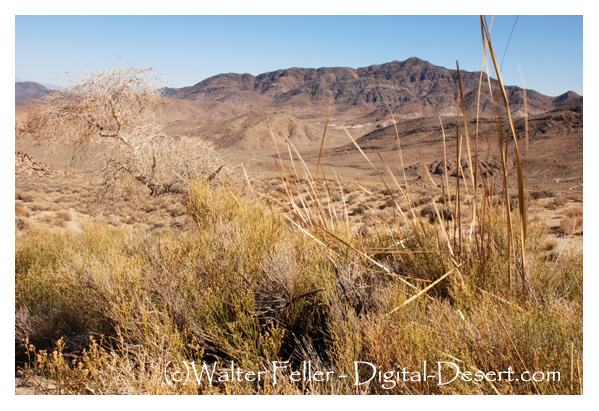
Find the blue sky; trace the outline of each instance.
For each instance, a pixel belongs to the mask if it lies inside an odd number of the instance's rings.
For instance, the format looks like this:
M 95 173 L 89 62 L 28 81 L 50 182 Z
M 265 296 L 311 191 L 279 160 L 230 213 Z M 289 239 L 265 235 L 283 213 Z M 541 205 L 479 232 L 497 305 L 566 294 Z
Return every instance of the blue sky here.
M 28 80 L 48 84 L 62 84 L 68 79 L 65 73 L 78 74 L 129 64 L 142 67 L 152 66 L 164 81 L 171 87 L 189 86 L 218 73 L 232 72 L 258 74 L 282 68 L 335 66 L 362 67 L 416 56 L 437 65 L 454 69 L 458 60 L 462 69 L 476 72 L 481 68 L 482 56 L 479 16 L 285 16 L 30 16 L 16 15 L 15 20 L 15 76 L 18 81 Z M 518 65 L 523 73 L 525 86 L 553 97 L 570 90 L 583 94 L 583 16 L 535 16 L 525 15 L 519 17 L 511 37 L 503 65 L 503 76 L 506 84 L 523 85 Z M 502 58 L 516 16 L 495 16 L 492 33 L 496 53 Z

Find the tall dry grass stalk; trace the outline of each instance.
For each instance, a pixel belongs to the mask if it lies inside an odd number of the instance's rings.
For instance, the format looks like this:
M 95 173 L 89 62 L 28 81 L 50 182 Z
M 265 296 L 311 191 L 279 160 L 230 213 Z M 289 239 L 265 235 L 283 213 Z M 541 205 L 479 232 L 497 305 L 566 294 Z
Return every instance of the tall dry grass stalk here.
M 457 168 L 455 181 L 451 184 L 446 170 L 441 180 L 442 197 L 450 216 L 444 215 L 435 202 L 431 203 L 439 225 L 432 233 L 425 221 L 418 216 L 405 170 L 399 135 L 393 113 L 385 95 L 381 92 L 384 103 L 388 109 L 394 124 L 400 164 L 403 175 L 403 184 L 399 183 L 386 161 L 378 155 L 391 183 L 389 183 L 347 130 L 347 136 L 375 172 L 389 194 L 393 206 L 406 230 L 417 236 L 433 240 L 436 245 L 433 250 L 440 251 L 442 244 L 450 266 L 442 272 L 453 272 L 461 288 L 468 282 L 479 284 L 484 288 L 488 281 L 487 275 L 497 254 L 497 214 L 494 200 L 495 184 L 493 173 L 482 173 L 478 126 L 473 139 L 469 128 L 468 109 L 465 103 L 461 72 L 457 64 L 459 96 L 457 110 L 456 146 L 455 157 Z M 489 72 L 489 57 L 495 71 L 496 81 L 492 82 L 490 76 L 486 74 L 486 81 L 493 104 L 496 126 L 496 146 L 501 158 L 503 223 L 501 244 L 505 249 L 505 289 L 500 293 L 508 298 L 517 296 L 523 305 L 527 299 L 527 198 L 523 165 L 509 102 L 485 18 L 481 16 L 482 49 L 484 53 L 482 66 Z M 292 143 L 287 142 L 287 152 L 291 167 L 284 168 L 279 150 L 277 164 L 292 213 L 292 223 L 298 225 L 307 234 L 325 244 L 331 239 L 353 250 L 383 273 L 402 277 L 369 255 L 367 243 L 372 240 L 365 235 L 352 238 L 353 243 L 335 234 L 336 229 L 350 233 L 353 229 L 347 217 L 347 205 L 343 203 L 339 210 L 332 206 L 331 188 L 324 178 L 318 179 L 319 173 L 324 174 L 321 164 L 322 149 L 318 154 L 316 175 L 312 176 L 304 161 Z M 517 219 L 512 210 L 508 141 L 513 141 L 518 211 Z M 465 279 L 460 266 L 476 265 L 476 278 Z M 485 82 L 481 71 L 478 93 L 478 103 Z M 438 185 L 422 161 L 425 173 L 434 186 Z M 462 208 L 467 197 L 469 219 L 466 220 Z M 443 129 L 445 168 L 447 163 L 446 135 Z M 406 252 L 410 251 L 387 248 L 386 253 Z M 467 164 L 461 164 L 465 149 Z M 487 162 L 490 154 L 491 142 L 489 137 Z M 402 200 L 408 204 L 407 208 L 400 207 Z M 328 209 L 321 206 L 326 197 Z M 477 107 L 476 125 L 479 121 L 479 108 Z M 504 128 L 507 123 L 509 135 L 505 135 Z M 400 197 L 393 195 L 392 185 Z M 326 137 L 326 125 L 322 142 Z M 388 226 L 392 232 L 396 227 Z M 374 84 L 380 88 L 373 77 Z M 341 189 L 340 181 L 337 188 Z

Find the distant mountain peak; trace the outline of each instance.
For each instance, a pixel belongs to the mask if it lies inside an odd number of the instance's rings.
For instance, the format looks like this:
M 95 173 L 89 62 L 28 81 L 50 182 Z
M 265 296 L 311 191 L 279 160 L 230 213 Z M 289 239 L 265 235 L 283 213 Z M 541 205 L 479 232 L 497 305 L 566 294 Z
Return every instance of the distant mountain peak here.
M 582 97 L 576 93 L 572 91 L 566 91 L 568 92 L 562 94 L 558 96 L 554 99 L 554 107 L 557 107 L 567 102 L 578 98 Z

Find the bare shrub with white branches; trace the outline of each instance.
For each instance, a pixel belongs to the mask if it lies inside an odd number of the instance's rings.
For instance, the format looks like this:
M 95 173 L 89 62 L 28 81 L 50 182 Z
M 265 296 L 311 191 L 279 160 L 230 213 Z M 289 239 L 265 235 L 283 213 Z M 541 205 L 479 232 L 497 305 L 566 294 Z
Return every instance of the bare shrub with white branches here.
M 103 147 L 104 161 L 102 171 L 104 183 L 100 192 L 100 198 L 134 181 L 146 187 L 150 195 L 157 196 L 170 193 L 183 194 L 187 192 L 189 180 L 197 177 L 212 180 L 218 173 L 229 174 L 231 170 L 209 144 L 199 140 L 170 136 L 165 133 L 163 124 L 158 120 L 157 112 L 167 99 L 158 88 L 158 80 L 151 69 L 125 68 L 107 69 L 84 77 L 74 86 L 49 94 L 44 98 L 43 105 L 24 122 L 17 127 L 17 137 L 27 135 L 42 144 L 72 144 L 77 152 L 84 152 L 93 143 Z

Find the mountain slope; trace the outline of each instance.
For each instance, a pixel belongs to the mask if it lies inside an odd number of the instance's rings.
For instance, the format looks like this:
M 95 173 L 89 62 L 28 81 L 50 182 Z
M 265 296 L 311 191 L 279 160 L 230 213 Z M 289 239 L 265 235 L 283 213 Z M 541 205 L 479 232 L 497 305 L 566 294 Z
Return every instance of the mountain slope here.
M 520 150 L 530 176 L 541 175 L 558 177 L 559 176 L 582 175 L 583 147 L 583 98 L 579 97 L 553 110 L 533 116 L 528 118 L 528 144 L 526 140 L 526 123 L 524 118 L 516 120 L 515 124 Z M 394 126 L 380 128 L 357 139 L 357 143 L 368 156 L 375 159 L 379 152 L 389 161 L 389 165 L 398 173 L 398 134 L 405 164 L 414 169 L 421 169 L 420 157 L 427 163 L 443 160 L 445 155 L 450 159 L 455 157 L 456 149 L 456 118 L 443 119 L 443 129 L 439 117 L 408 120 L 397 124 L 397 134 Z M 478 123 L 479 153 L 482 157 L 481 161 L 486 160 L 488 147 L 490 158 L 499 159 L 500 155 L 496 149 L 497 139 L 495 122 L 491 119 L 481 118 Z M 323 163 L 338 166 L 345 164 L 361 164 L 365 169 L 369 168 L 352 142 L 326 151 Z M 476 121 L 471 120 L 469 126 L 471 144 L 474 144 L 477 127 Z M 508 138 L 510 154 L 514 150 L 513 141 L 508 126 L 504 125 L 505 134 Z M 462 154 L 466 156 L 466 141 L 462 140 Z M 446 154 L 444 151 L 443 131 L 445 132 Z M 460 134 L 463 134 L 464 127 L 460 122 Z
M 456 118 L 448 119 L 443 121 L 443 130 L 439 118 L 420 118 L 398 123 L 397 129 L 393 125 L 378 129 L 359 138 L 357 142 L 364 151 L 389 151 L 396 150 L 398 134 L 401 141 L 402 147 L 421 146 L 442 143 L 442 135 L 444 130 L 448 141 L 455 140 L 456 124 Z M 529 117 L 528 121 L 529 137 L 531 141 L 574 134 L 582 133 L 583 98 L 579 97 L 555 109 L 548 112 Z M 478 123 L 480 137 L 486 139 L 489 135 L 493 135 L 495 128 L 495 122 L 490 119 L 480 119 Z M 525 119 L 518 119 L 514 124 L 519 140 L 525 137 Z M 349 143 L 334 150 L 340 152 L 354 149 L 353 143 Z M 470 120 L 469 129 L 471 134 L 476 128 L 476 120 Z
M 51 92 L 50 90 L 38 83 L 32 82 L 15 82 L 15 102 L 19 102 L 27 100 L 31 98 L 38 98 Z
M 285 147 L 285 142 L 288 138 L 296 147 L 314 147 L 319 144 L 322 138 L 323 131 L 309 125 L 290 115 L 282 113 L 272 113 L 262 111 L 247 113 L 234 118 L 211 123 L 197 130 L 197 135 L 214 143 L 217 148 L 254 150 L 259 149 L 274 150 L 273 134 L 281 150 Z M 332 140 L 339 141 L 339 136 L 334 133 L 327 133 L 327 141 L 329 144 Z

